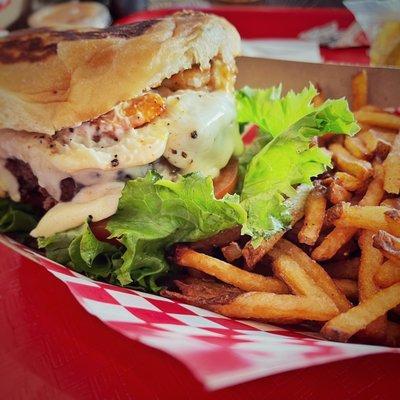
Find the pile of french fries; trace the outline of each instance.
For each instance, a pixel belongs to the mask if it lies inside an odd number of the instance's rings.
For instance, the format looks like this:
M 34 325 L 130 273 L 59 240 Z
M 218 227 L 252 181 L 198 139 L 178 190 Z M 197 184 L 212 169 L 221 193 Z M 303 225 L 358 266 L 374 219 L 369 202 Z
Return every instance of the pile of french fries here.
M 302 324 L 312 322 L 326 339 L 344 342 L 351 340 L 359 342 L 400 347 L 400 115 L 368 104 L 367 75 L 363 70 L 352 79 L 352 106 L 361 129 L 355 137 L 325 135 L 318 144 L 331 151 L 334 168 L 314 181 L 314 187 L 308 197 L 303 211 L 294 216 L 292 228 L 263 241 L 259 247 L 253 248 L 250 242 L 239 236 L 239 231 L 228 233 L 225 242 L 223 233 L 208 246 L 178 245 L 174 253 L 175 264 L 191 271 L 200 271 L 198 278 L 213 278 L 212 290 L 203 285 L 200 292 L 201 301 L 189 291 L 190 285 L 178 284 L 178 291 L 164 291 L 165 295 L 193 303 L 231 317 L 254 319 L 283 324 Z M 321 92 L 315 102 L 324 100 Z M 227 287 L 236 289 L 227 292 Z

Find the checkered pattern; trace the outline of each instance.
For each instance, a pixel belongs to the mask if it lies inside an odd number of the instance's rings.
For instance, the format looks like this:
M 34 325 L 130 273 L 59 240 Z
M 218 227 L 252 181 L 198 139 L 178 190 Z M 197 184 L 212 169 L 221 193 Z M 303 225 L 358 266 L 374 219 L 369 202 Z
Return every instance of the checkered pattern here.
M 394 352 L 399 350 L 373 346 L 335 343 L 322 340 L 313 333 L 288 330 L 265 324 L 245 322 L 227 318 L 209 311 L 153 295 L 93 281 L 43 257 L 6 237 L 0 235 L 0 243 L 36 262 L 66 284 L 73 295 L 83 307 L 113 329 L 130 338 L 166 352 L 180 360 L 192 371 L 194 375 L 210 389 L 217 389 L 280 372 L 368 354 L 384 352 Z

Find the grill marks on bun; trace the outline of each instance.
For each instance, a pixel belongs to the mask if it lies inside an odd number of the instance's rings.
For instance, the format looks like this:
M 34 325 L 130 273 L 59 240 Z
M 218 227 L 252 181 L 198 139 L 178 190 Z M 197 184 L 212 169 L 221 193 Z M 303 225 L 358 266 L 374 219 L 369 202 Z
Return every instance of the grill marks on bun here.
M 23 30 L 11 35 L 8 39 L 0 42 L 0 63 L 9 64 L 25 61 L 28 62 L 35 62 L 42 61 L 51 56 L 57 54 L 58 42 L 66 41 L 91 40 L 113 38 L 127 39 L 143 35 L 148 29 L 156 24 L 159 20 L 154 19 L 139 22 L 134 24 L 115 26 L 101 30 L 74 30 L 56 31 L 44 28 Z

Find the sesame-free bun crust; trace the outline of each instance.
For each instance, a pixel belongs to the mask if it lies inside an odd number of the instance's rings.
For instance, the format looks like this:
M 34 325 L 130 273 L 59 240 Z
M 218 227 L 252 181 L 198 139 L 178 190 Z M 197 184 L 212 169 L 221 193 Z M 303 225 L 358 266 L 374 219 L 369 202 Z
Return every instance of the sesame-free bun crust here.
M 71 31 L 54 31 L 43 29 L 21 31 L 0 40 L 0 129 L 9 129 L 43 133 L 51 135 L 60 129 L 77 125 L 107 112 L 120 102 L 136 97 L 145 91 L 158 86 L 165 79 L 197 63 L 203 68 L 209 68 L 211 58 L 218 56 L 228 65 L 234 66 L 234 57 L 239 53 L 240 39 L 236 29 L 221 17 L 197 12 L 182 12 L 163 19 L 145 21 L 130 25 L 116 26 L 103 30 Z

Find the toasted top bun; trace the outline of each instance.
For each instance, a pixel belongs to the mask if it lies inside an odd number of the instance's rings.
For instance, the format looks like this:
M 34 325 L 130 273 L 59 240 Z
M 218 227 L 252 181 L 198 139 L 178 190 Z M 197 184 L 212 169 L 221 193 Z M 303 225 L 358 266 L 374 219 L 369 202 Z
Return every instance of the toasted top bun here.
M 180 12 L 166 18 L 144 21 L 129 25 L 115 26 L 102 30 L 79 30 L 57 31 L 42 29 L 21 31 L 0 40 L 0 128 L 43 133 L 51 135 L 60 129 L 77 125 L 107 112 L 120 102 L 136 97 L 145 91 L 158 86 L 165 79 L 197 63 L 202 68 L 208 68 L 213 57 L 217 56 L 230 66 L 234 66 L 234 56 L 238 54 L 240 46 L 240 38 L 235 28 L 225 20 L 213 15 L 196 12 Z

